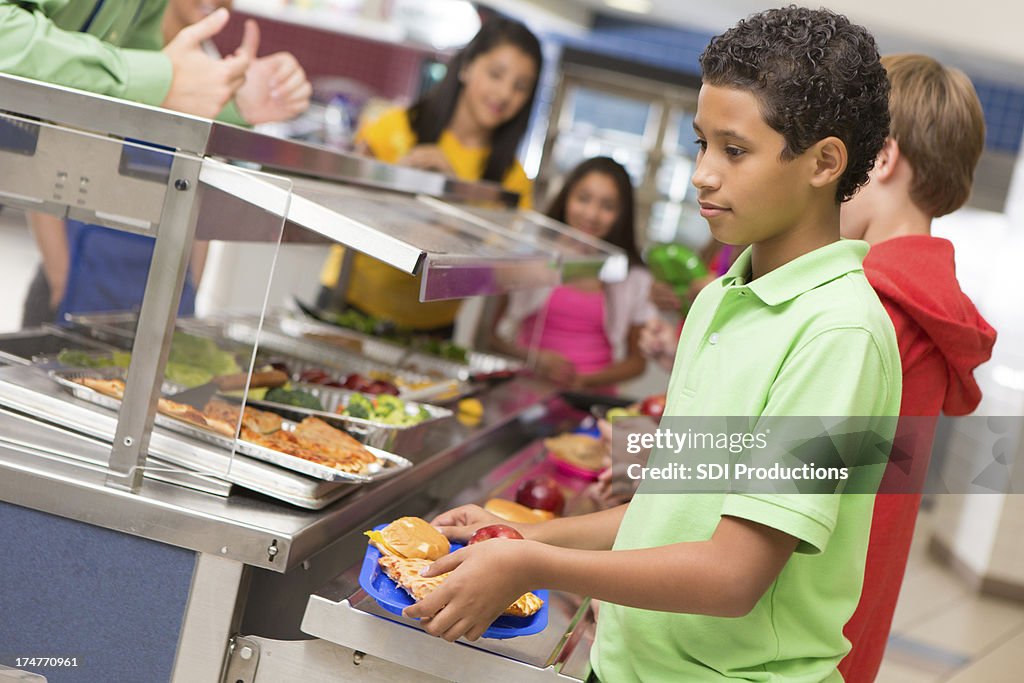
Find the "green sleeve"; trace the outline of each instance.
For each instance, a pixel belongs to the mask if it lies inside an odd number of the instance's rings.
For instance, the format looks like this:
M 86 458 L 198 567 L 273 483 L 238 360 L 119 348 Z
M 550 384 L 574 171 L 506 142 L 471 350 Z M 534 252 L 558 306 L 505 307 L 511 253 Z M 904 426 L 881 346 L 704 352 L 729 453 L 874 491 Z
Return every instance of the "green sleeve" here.
M 221 111 L 216 118 L 219 121 L 245 127 L 252 127 L 243 117 L 238 109 L 234 100 L 230 100 Z
M 860 327 L 842 327 L 829 329 L 819 333 L 794 350 L 784 363 L 770 389 L 762 415 L 770 416 L 898 416 L 901 394 L 901 376 L 899 367 L 891 368 L 884 362 L 882 352 L 870 331 Z
M 104 42 L 92 35 L 59 29 L 41 11 L 30 11 L 9 3 L 1 3 L 0 11 L 0 71 L 20 76 L 153 105 L 161 105 L 171 85 L 172 70 L 170 60 L 159 51 L 119 48 Z
M 162 49 L 164 44 L 162 25 L 163 18 L 167 5 L 162 1 L 144 1 L 144 5 L 135 23 L 126 33 L 121 43 L 122 47 L 143 50 L 153 50 L 158 51 Z

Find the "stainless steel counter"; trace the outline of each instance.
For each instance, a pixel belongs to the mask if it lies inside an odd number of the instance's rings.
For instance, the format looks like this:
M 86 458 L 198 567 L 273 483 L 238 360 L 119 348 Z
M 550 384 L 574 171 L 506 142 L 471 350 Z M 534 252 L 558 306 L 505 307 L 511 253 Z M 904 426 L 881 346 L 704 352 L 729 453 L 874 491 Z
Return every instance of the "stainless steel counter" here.
M 411 470 L 376 485 L 360 487 L 342 500 L 318 512 L 301 510 L 252 494 L 238 492 L 227 499 L 158 481 L 146 480 L 137 495 L 105 486 L 106 469 L 94 463 L 105 461 L 108 454 L 100 444 L 81 444 L 81 460 L 74 460 L 22 444 L 46 443 L 67 433 L 50 425 L 0 414 L 0 500 L 73 519 L 87 519 L 90 523 L 278 572 L 286 572 L 384 510 L 390 503 L 410 494 L 490 442 L 502 440 L 502 427 L 513 420 L 539 419 L 538 406 L 554 394 L 548 386 L 530 381 L 517 381 L 500 386 L 480 397 L 484 406 L 484 421 L 472 430 L 452 420 L 430 432 L 420 452 L 402 454 L 417 463 Z

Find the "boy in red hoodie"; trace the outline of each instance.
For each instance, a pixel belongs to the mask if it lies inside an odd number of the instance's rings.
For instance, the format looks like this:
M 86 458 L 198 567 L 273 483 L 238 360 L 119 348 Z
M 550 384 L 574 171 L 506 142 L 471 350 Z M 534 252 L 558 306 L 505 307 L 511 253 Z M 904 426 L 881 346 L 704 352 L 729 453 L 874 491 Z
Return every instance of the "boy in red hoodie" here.
M 931 236 L 931 220 L 960 208 L 970 194 L 973 172 L 984 145 L 984 123 L 980 102 L 967 76 L 924 55 L 893 55 L 882 59 L 890 81 L 890 136 L 878 156 L 867 185 L 842 207 L 842 234 L 848 238 L 863 239 L 873 246 L 864 261 L 864 271 L 890 316 L 897 334 L 903 373 L 901 416 L 965 415 L 975 409 L 982 397 L 972 371 L 990 357 L 996 334 L 960 288 L 955 271 L 953 246 L 949 241 Z M 853 648 L 838 667 L 848 683 L 868 683 L 874 680 L 883 655 L 906 564 L 920 500 L 920 492 L 931 451 L 935 420 L 901 420 L 896 441 L 910 458 L 891 463 L 886 475 L 889 491 L 905 491 L 876 496 L 862 596 L 857 609 L 844 631 Z

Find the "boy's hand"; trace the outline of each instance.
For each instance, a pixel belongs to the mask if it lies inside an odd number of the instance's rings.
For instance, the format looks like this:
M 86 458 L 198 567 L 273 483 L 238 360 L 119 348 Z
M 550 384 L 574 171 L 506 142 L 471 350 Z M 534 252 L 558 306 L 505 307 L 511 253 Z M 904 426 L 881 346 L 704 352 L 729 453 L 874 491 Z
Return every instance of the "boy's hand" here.
M 425 632 L 452 642 L 463 637 L 474 642 L 517 599 L 530 590 L 528 573 L 534 549 L 539 545 L 528 540 L 492 539 L 459 550 L 443 557 L 432 564 L 422 575 L 429 577 L 452 572 L 439 587 L 422 600 L 402 611 L 404 616 L 421 619 Z
M 495 524 L 503 524 L 511 526 L 522 533 L 522 529 L 516 525 L 493 514 L 476 505 L 464 505 L 442 513 L 433 519 L 430 524 L 451 540 L 466 543 L 479 528 Z

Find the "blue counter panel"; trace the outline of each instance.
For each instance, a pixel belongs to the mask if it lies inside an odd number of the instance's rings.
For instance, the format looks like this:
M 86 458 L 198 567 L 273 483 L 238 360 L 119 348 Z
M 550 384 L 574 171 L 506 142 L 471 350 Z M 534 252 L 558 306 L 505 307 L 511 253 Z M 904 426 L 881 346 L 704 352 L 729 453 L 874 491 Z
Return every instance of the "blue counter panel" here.
M 6 551 L 0 563 L 0 663 L 14 667 L 14 657 L 77 657 L 77 668 L 22 667 L 47 677 L 49 683 L 156 683 L 169 681 L 196 560 L 195 552 L 79 522 L 0 502 L 0 526 Z

